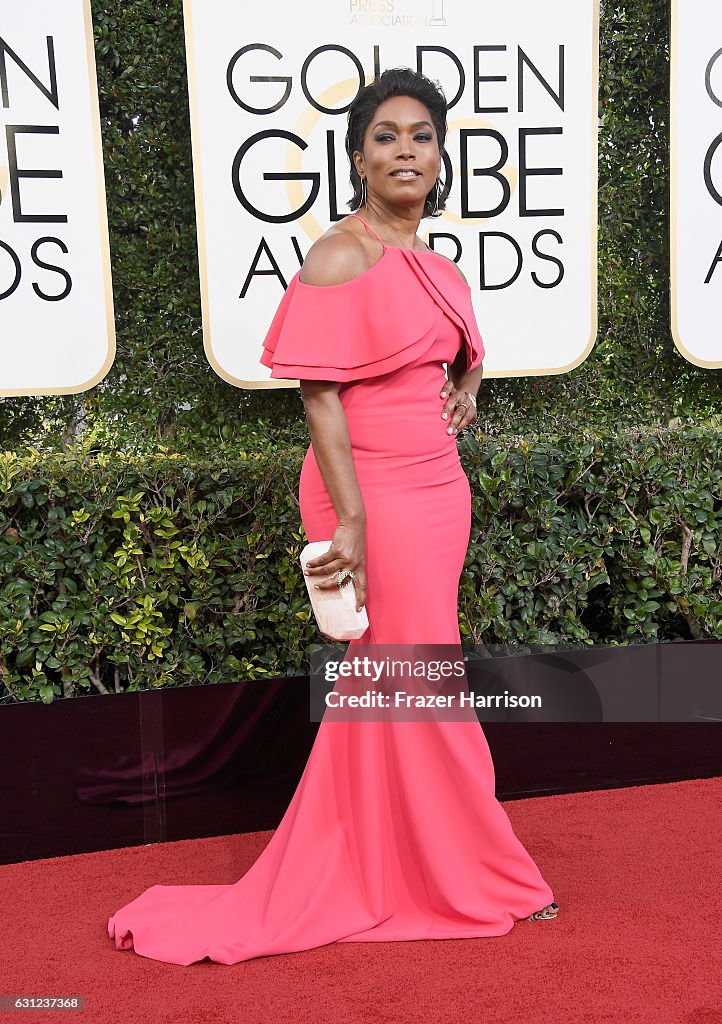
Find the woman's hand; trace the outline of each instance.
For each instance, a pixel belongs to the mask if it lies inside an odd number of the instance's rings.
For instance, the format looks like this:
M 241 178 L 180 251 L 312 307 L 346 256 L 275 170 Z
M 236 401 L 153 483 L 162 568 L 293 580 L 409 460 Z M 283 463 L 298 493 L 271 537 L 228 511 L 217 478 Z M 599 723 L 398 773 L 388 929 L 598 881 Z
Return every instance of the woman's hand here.
M 473 400 L 470 392 L 457 389 L 451 381 L 447 380 L 440 394 L 441 398 L 446 400 L 441 413 L 442 419 L 450 421 L 446 433 L 454 434 L 475 422 L 477 418 L 477 410 Z
M 356 611 L 360 611 L 364 606 L 366 599 L 366 523 L 355 525 L 339 523 L 334 533 L 331 546 L 325 553 L 308 561 L 304 575 L 312 577 L 320 577 L 320 581 L 314 584 L 316 589 L 327 590 L 338 586 L 337 579 L 338 572 L 345 569 L 353 571 L 356 577 L 350 582 L 345 582 L 343 586 L 354 585 L 356 597 Z

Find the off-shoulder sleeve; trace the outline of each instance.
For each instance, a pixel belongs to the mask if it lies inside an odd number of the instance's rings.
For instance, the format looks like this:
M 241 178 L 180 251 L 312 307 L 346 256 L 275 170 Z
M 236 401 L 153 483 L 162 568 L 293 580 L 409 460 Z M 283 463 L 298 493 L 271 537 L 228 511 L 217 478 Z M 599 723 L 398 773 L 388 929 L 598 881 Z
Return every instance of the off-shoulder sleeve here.
M 361 275 L 340 285 L 312 286 L 300 281 L 300 271 L 292 278 L 282 298 L 263 343 L 260 362 L 271 369 L 271 378 L 332 380 L 342 382 L 373 377 L 393 371 L 421 356 L 435 341 L 445 312 L 460 328 L 465 338 L 468 370 L 482 364 L 484 348 L 473 310 L 469 286 L 462 280 L 451 262 L 438 254 L 387 248 L 384 257 Z
M 311 286 L 299 280 L 300 270 L 290 282 L 275 314 L 263 343 L 263 351 L 259 361 L 271 368 L 271 378 L 332 380 L 342 382 L 376 376 L 392 371 L 416 358 L 433 343 L 443 314 L 428 292 L 406 276 L 401 282 L 391 278 L 376 264 L 358 277 L 339 285 Z

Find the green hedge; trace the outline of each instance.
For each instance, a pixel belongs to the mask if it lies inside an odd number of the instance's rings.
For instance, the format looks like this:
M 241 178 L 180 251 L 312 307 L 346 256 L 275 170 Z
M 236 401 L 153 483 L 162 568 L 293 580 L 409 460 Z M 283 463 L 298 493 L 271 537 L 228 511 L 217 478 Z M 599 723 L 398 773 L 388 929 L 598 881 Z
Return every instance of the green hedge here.
M 464 636 L 474 642 L 600 643 L 613 644 L 722 636 L 722 429 L 677 428 L 627 431 L 589 437 L 572 434 L 551 439 L 529 438 L 496 439 L 480 450 L 473 435 L 464 441 L 466 470 L 476 489 L 471 543 L 461 588 L 461 613 Z
M 309 646 L 318 641 L 297 560 L 304 541 L 296 496 L 304 445 L 273 444 L 258 434 L 253 445 L 219 447 L 212 462 L 161 450 L 153 458 L 110 457 L 79 450 L 63 456 L 0 454 L 0 700 L 7 702 L 130 690 L 305 674 Z M 472 536 L 460 590 L 461 639 L 468 642 L 610 644 L 722 636 L 722 430 L 666 429 L 594 436 L 478 438 L 470 433 L 458 441 L 474 497 Z

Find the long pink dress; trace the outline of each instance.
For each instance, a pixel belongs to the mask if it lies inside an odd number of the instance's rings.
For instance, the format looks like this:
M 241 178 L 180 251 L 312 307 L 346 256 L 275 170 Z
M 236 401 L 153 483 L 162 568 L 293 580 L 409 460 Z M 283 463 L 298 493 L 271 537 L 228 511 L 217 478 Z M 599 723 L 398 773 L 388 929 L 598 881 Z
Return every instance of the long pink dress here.
M 496 798 L 493 762 L 479 721 L 322 721 L 304 772 L 286 813 L 259 858 L 234 885 L 154 885 L 109 918 L 108 930 L 118 949 L 131 949 L 148 958 L 185 965 L 207 958 L 225 964 L 339 942 L 498 936 L 510 932 L 515 922 L 553 902 L 554 897 Z M 367 610 L 370 626 L 357 644 L 460 644 L 457 609 L 459 580 L 470 535 L 470 490 L 453 437 L 440 417 L 445 367 L 465 344 L 468 367 L 479 366 L 484 354 L 467 287 L 449 261 L 435 252 L 386 247 L 380 260 L 357 279 L 330 287 L 307 286 L 295 275 L 284 294 L 265 340 L 261 361 L 272 368 L 272 378 L 338 380 L 367 518 Z M 338 522 L 310 446 L 303 465 L 299 487 L 302 520 L 309 540 L 328 540 Z

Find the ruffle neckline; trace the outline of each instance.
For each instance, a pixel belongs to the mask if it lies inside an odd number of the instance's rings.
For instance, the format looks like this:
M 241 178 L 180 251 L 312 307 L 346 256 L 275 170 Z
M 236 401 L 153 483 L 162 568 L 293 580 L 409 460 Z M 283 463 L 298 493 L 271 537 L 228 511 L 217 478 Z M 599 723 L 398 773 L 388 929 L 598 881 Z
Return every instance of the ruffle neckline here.
M 380 259 L 360 275 L 348 281 L 328 286 L 313 286 L 300 281 L 300 269 L 291 280 L 267 332 L 260 361 L 271 369 L 271 377 L 285 379 L 323 379 L 343 382 L 386 374 L 416 359 L 434 343 L 444 313 L 461 329 L 465 339 L 468 370 L 482 364 L 484 349 L 472 306 L 470 289 L 451 262 L 431 250 L 415 250 L 386 246 Z

